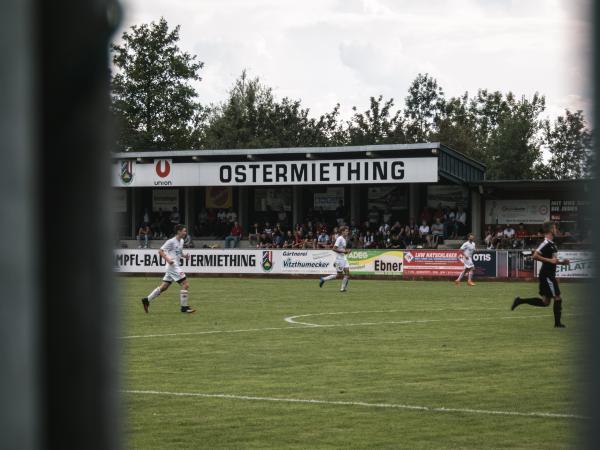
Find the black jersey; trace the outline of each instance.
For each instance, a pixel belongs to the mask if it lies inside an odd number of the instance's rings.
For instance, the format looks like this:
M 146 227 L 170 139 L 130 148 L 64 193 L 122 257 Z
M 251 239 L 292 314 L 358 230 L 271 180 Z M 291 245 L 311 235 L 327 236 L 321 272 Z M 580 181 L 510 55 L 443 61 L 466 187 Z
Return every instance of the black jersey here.
M 545 258 L 550 259 L 557 256 L 558 250 L 556 244 L 552 241 L 545 239 L 536 250 L 538 252 Z M 542 262 L 542 266 L 538 276 L 543 277 L 555 277 L 556 271 L 556 265 L 544 262 Z

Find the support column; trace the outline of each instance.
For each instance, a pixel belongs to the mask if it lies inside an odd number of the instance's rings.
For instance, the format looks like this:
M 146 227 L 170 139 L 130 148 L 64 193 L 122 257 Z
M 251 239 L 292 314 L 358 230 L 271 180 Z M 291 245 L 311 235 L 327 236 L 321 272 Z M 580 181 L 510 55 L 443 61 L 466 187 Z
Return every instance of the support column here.
M 471 227 L 470 231 L 475 234 L 475 239 L 477 240 L 481 238 L 482 229 L 481 216 L 481 196 L 478 190 L 472 190 L 470 193 L 470 208 L 471 222 L 470 220 Z
M 356 226 L 360 225 L 360 185 L 350 185 L 350 221 L 355 223 Z M 344 206 L 347 208 L 347 205 Z
M 138 189 L 134 188 L 131 188 L 131 207 L 130 214 L 131 214 L 130 218 L 131 222 L 130 237 L 135 240 L 137 234 L 136 223 L 137 209 L 137 205 Z
M 292 217 L 292 227 L 293 227 L 302 220 L 302 195 L 301 186 L 293 186 L 293 194 Z
M 419 196 L 420 192 L 420 185 L 412 182 L 409 186 L 409 220 L 412 219 L 417 223 L 418 223 L 420 207 L 420 200 Z
M 248 222 L 248 187 L 241 186 L 233 189 L 238 189 L 238 209 L 237 207 L 238 220 L 240 224 L 244 230 L 248 230 L 251 226 Z
M 184 187 L 184 209 L 185 213 L 182 217 L 182 223 L 186 224 L 188 228 L 188 232 L 192 233 L 190 232 L 194 229 L 195 215 L 194 217 L 191 195 L 191 187 Z

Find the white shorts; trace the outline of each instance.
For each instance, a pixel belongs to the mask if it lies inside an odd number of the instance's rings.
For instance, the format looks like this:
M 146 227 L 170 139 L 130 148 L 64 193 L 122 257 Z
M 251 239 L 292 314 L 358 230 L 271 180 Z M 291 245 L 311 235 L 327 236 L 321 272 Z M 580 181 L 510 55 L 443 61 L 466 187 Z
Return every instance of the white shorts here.
M 470 269 L 474 268 L 474 264 L 472 258 L 466 258 L 466 256 L 463 260 L 463 262 L 465 269 Z
M 163 278 L 163 281 L 168 282 L 179 282 L 186 278 L 186 274 L 184 272 L 181 267 L 173 265 L 168 265 L 168 268 Z
M 344 255 L 344 257 L 337 257 L 334 266 L 338 272 L 343 272 L 345 268 L 349 268 L 349 264 L 347 259 Z

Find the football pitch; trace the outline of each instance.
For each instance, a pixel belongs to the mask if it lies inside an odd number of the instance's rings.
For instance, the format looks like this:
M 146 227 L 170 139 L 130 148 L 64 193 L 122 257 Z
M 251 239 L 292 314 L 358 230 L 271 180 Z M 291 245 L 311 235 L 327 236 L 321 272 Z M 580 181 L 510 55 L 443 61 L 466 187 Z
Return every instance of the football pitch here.
M 318 287 L 318 280 L 202 278 L 190 278 L 190 304 L 197 309 L 197 314 L 180 314 L 176 285 L 151 303 L 150 314 L 144 314 L 140 300 L 161 280 L 159 276 L 146 278 L 120 278 L 122 358 L 127 448 L 143 449 L 322 448 L 569 448 L 575 446 L 579 428 L 588 420 L 579 416 L 576 393 L 582 386 L 579 372 L 585 296 L 582 285 L 562 283 L 565 329 L 554 329 L 552 308 L 536 308 L 524 305 L 510 312 L 513 297 L 537 295 L 537 283 L 482 282 L 473 287 L 455 286 L 452 282 L 351 280 L 348 293 L 339 293 L 339 279 Z

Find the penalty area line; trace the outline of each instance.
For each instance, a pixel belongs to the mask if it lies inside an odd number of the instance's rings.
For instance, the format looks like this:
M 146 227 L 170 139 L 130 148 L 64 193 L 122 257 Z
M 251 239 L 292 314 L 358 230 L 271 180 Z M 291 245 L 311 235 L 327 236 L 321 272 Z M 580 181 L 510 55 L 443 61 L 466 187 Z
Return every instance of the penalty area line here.
M 574 414 L 541 412 L 528 412 L 493 410 L 463 408 L 441 407 L 436 407 L 387 403 L 373 403 L 357 401 L 342 401 L 309 399 L 253 396 L 245 395 L 224 394 L 212 393 L 214 394 L 187 392 L 177 392 L 146 390 L 124 390 L 123 393 L 137 395 L 153 395 L 162 396 L 185 397 L 208 398 L 250 401 L 308 404 L 339 406 L 361 407 L 368 408 L 391 409 L 418 411 L 440 413 L 458 413 L 478 415 L 492 415 L 562 419 L 574 419 L 585 420 L 589 419 L 588 417 Z

